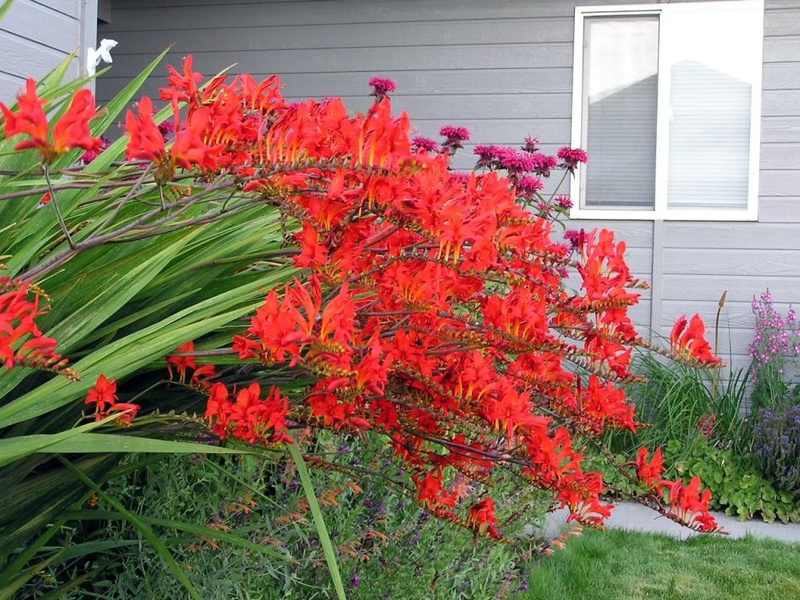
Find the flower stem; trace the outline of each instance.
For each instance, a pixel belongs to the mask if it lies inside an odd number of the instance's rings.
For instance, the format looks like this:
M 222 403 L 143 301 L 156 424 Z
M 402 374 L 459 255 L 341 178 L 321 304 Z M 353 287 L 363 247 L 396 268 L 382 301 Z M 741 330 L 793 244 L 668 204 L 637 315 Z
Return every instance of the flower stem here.
M 55 190 L 53 188 L 49 173 L 49 169 L 47 164 L 43 165 L 44 174 L 47 185 L 48 191 L 51 197 L 51 201 L 53 206 L 61 229 L 65 236 L 71 250 L 75 250 L 76 248 L 75 244 L 67 227 L 60 210 L 57 202 Z

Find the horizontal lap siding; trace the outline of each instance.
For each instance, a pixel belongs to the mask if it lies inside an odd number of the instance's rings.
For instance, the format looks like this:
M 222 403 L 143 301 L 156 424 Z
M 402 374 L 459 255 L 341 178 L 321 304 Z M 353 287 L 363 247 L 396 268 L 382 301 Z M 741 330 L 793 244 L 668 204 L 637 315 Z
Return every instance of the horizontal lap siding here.
M 81 45 L 84 28 L 81 21 L 82 7 L 79 0 L 15 0 L 8 14 L 0 23 L 0 100 L 8 102 L 24 87 L 25 79 L 29 77 L 40 78 L 53 69 Z M 78 76 L 78 64 L 76 60 L 69 74 L 73 77 Z

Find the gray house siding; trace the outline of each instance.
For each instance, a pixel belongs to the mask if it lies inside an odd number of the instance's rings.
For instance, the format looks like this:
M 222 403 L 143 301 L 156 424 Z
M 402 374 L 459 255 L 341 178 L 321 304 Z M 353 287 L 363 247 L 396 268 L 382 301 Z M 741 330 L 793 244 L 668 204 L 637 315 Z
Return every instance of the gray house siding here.
M 280 74 L 290 98 L 343 95 L 352 108 L 365 108 L 369 103 L 367 81 L 373 74 L 396 79 L 395 108 L 408 110 L 420 134 L 435 137 L 442 124 L 469 126 L 475 143 L 518 145 L 524 136 L 536 136 L 550 152 L 570 142 L 574 11 L 576 5 L 643 4 L 643 0 L 467 0 L 432 2 L 423 0 L 236 1 L 228 2 L 177 0 L 111 0 L 110 24 L 101 26 L 99 36 L 118 39 L 113 70 L 98 82 L 98 98 L 108 100 L 158 52 L 174 43 L 167 62 L 177 64 L 185 54 L 194 54 L 196 69 L 210 75 L 237 63 L 232 72 L 248 71 L 256 75 Z M 767 0 L 766 8 L 759 222 L 750 223 L 579 221 L 571 227 L 612 227 L 629 245 L 629 262 L 637 276 L 653 282 L 633 316 L 643 329 L 666 333 L 677 315 L 698 311 L 712 324 L 720 293 L 729 290 L 720 338 L 738 366 L 746 364 L 753 322 L 749 304 L 753 296 L 769 286 L 778 301 L 800 300 L 800 3 L 795 0 Z M 457 168 L 470 168 L 472 159 L 470 146 L 457 161 Z M 146 92 L 154 96 L 166 70 L 162 68 L 159 78 L 147 84 Z
M 80 47 L 82 57 L 85 47 L 95 45 L 97 16 L 97 0 L 15 0 L 8 14 L 0 23 L 0 100 L 9 102 L 23 86 L 27 77 L 40 78 L 59 64 L 71 53 Z M 78 77 L 83 64 L 82 59 L 74 60 L 69 73 L 70 77 Z

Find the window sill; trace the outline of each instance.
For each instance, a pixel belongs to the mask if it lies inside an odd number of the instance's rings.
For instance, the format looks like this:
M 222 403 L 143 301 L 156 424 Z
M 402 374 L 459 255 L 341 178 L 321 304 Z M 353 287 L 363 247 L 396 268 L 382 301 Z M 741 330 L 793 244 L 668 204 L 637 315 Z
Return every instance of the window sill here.
M 754 222 L 758 220 L 757 210 L 731 209 L 678 209 L 659 211 L 654 210 L 577 208 L 573 208 L 570 212 L 570 220 L 617 220 L 622 221 L 626 220 L 675 221 L 711 221 Z

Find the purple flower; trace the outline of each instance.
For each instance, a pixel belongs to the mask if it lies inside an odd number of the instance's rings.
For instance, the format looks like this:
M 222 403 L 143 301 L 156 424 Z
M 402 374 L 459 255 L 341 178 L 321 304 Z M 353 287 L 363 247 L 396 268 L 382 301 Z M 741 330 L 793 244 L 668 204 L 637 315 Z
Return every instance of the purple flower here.
M 104 135 L 100 137 L 101 141 L 99 148 L 91 150 L 85 152 L 81 158 L 82 164 L 89 164 L 99 156 L 104 150 L 110 146 L 111 140 Z
M 587 151 L 577 148 L 563 147 L 559 149 L 557 154 L 559 159 L 561 159 L 561 167 L 573 172 L 579 163 L 586 163 L 588 159 Z
M 575 249 L 579 249 L 583 244 L 585 240 L 585 229 L 577 230 L 569 229 L 564 232 L 564 237 L 571 245 Z
M 498 149 L 498 160 L 500 167 L 505 169 L 512 173 L 530 172 L 534 170 L 536 163 L 533 155 L 510 148 L 503 148 Z
M 353 574 L 353 575 L 350 582 L 351 587 L 359 587 L 360 585 L 360 579 L 357 572 Z
M 542 154 L 543 153 L 535 153 L 531 155 L 534 161 L 534 171 L 536 174 L 546 178 L 550 176 L 550 171 L 558 166 L 558 162 L 555 157 Z
M 158 125 L 158 129 L 162 136 L 166 138 L 169 135 L 175 133 L 175 124 L 171 121 L 165 121 Z
M 449 126 L 449 125 L 441 128 L 439 133 L 449 141 L 453 141 L 462 142 L 470 140 L 470 133 L 468 129 L 464 127 Z
M 538 138 L 533 137 L 526 137 L 524 140 L 524 145 L 522 146 L 522 150 L 531 154 L 535 154 L 538 150 L 538 146 L 539 142 Z
M 371 78 L 369 81 L 369 85 L 373 87 L 374 92 L 370 95 L 375 97 L 377 102 L 384 98 L 388 97 L 388 92 L 396 92 L 396 82 L 393 80 L 385 78 L 376 77 Z
M 566 210 L 570 209 L 573 205 L 571 200 L 569 196 L 563 195 L 556 197 L 555 201 L 558 205 L 560 207 Z
M 430 138 L 425 137 L 421 136 L 414 136 L 411 141 L 413 151 L 419 151 L 424 150 L 433 153 L 439 152 L 439 147 L 436 141 Z
M 520 179 L 516 186 L 519 193 L 526 196 L 531 196 L 544 188 L 544 182 L 536 176 L 525 176 Z

